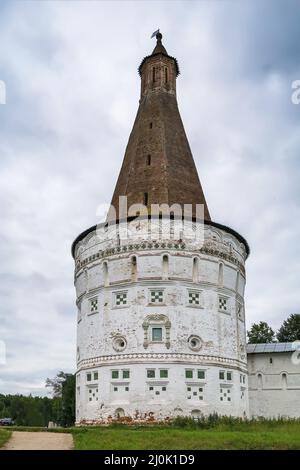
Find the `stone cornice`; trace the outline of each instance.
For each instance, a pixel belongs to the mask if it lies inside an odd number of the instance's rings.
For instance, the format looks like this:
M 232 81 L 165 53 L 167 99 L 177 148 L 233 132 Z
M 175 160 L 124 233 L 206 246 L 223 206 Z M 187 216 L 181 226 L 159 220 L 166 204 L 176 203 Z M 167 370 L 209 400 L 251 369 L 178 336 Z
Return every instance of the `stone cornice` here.
M 128 289 L 131 287 L 144 287 L 149 289 L 157 284 L 162 288 L 166 288 L 170 286 L 175 286 L 179 284 L 184 287 L 191 290 L 194 289 L 198 291 L 209 290 L 231 296 L 236 296 L 236 299 L 244 306 L 244 300 L 242 296 L 237 293 L 235 289 L 231 289 L 227 287 L 221 287 L 217 284 L 212 283 L 205 281 L 200 281 L 195 283 L 191 280 L 181 279 L 183 278 L 171 279 L 153 278 L 143 278 L 136 281 L 128 280 L 124 282 L 119 282 L 116 284 L 111 284 L 107 286 L 102 285 L 84 292 L 77 298 L 76 302 L 77 306 L 80 304 L 85 297 L 89 297 L 100 294 L 102 291 L 112 293 L 118 286 L 118 290 L 123 288 Z M 187 307 L 186 303 L 176 305 L 183 307 Z M 145 306 L 149 306 L 148 301 Z M 167 304 L 163 305 L 167 307 Z
M 85 268 L 96 261 L 113 256 L 133 252 L 149 250 L 153 251 L 154 250 L 179 250 L 189 256 L 192 254 L 202 254 L 216 257 L 219 259 L 226 261 L 235 265 L 240 269 L 243 275 L 245 275 L 245 269 L 243 264 L 231 253 L 227 253 L 224 251 L 206 247 L 205 246 L 199 249 L 186 249 L 186 244 L 179 242 L 146 242 L 144 241 L 140 243 L 134 243 L 98 251 L 98 252 L 85 258 L 82 261 L 76 260 L 75 275 L 78 275 L 81 269 Z
M 162 362 L 166 363 L 189 364 L 194 363 L 195 366 L 200 365 L 227 367 L 233 369 L 243 370 L 247 374 L 247 364 L 237 359 L 210 355 L 198 354 L 174 353 L 134 353 L 128 354 L 105 355 L 79 361 L 78 364 L 78 370 L 97 367 L 105 365 L 130 364 L 139 363 L 144 364 L 147 362 L 151 363 Z

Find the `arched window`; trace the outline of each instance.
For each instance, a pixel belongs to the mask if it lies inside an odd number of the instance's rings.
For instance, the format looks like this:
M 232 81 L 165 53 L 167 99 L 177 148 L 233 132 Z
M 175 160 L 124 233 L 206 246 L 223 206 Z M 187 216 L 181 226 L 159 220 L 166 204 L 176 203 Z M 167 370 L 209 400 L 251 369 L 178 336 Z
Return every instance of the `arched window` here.
M 239 285 L 240 275 L 239 271 L 237 271 L 236 280 L 236 292 L 240 291 L 239 290 Z
M 197 409 L 195 409 L 191 411 L 191 415 L 192 419 L 196 420 L 196 421 L 200 420 L 200 419 L 202 415 L 201 411 Z
M 147 165 L 150 166 L 151 164 L 151 156 L 149 153 L 147 156 Z
M 144 194 L 144 205 L 147 206 L 148 206 L 148 194 L 146 191 Z
M 257 376 L 257 380 L 258 388 L 259 389 L 261 390 L 263 387 L 262 375 L 260 372 Z
M 108 265 L 106 261 L 103 264 L 103 273 L 104 287 L 105 287 L 109 286 L 109 282 Z
M 137 278 L 137 260 L 136 256 L 133 256 L 131 259 L 131 280 L 134 282 L 136 282 Z
M 218 282 L 219 286 L 223 286 L 223 263 L 219 263 L 219 267 Z
M 199 281 L 199 260 L 196 256 L 194 259 L 193 257 L 193 262 L 192 279 L 194 283 L 200 282 Z
M 115 411 L 115 418 L 120 419 L 118 418 L 123 418 L 125 415 L 124 409 L 122 408 L 117 408 Z
M 168 81 L 168 70 L 169 69 L 165 68 L 165 83 L 169 82 Z
M 287 375 L 286 373 L 282 373 L 281 380 L 282 378 L 282 389 L 286 390 L 287 388 Z
M 163 257 L 162 264 L 162 275 L 163 279 L 168 279 L 169 275 L 169 260 L 168 255 L 164 255 Z

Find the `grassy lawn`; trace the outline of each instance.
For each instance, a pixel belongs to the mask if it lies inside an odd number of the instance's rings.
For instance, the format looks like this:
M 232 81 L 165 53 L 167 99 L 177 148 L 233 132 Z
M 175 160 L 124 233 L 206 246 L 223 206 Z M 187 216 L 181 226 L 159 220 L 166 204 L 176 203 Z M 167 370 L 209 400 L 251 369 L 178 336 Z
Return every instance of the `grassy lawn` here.
M 11 435 L 11 431 L 5 429 L 4 431 L 4 429 L 0 429 L 0 447 L 2 447 L 10 437 Z
M 117 424 L 100 427 L 55 428 L 48 431 L 55 432 L 70 432 L 73 436 L 75 449 L 84 450 L 196 450 L 209 450 L 213 449 L 224 450 L 289 450 L 300 450 L 300 420 L 268 420 L 260 421 L 250 420 L 245 422 L 241 420 L 222 419 L 212 423 L 207 422 L 196 424 L 191 420 L 171 425 L 130 426 Z M 12 427 L 10 431 L 0 429 L 0 448 L 9 437 L 12 429 L 16 431 L 47 431 L 47 428 L 21 427 Z
M 162 427 L 151 428 L 147 427 L 140 428 L 126 427 L 78 428 L 72 430 L 75 445 L 75 449 L 90 450 L 140 450 L 177 450 L 217 449 L 222 450 L 279 449 L 283 450 L 292 449 L 300 449 L 300 424 L 276 426 L 272 429 L 261 424 L 249 429 L 243 426 L 238 430 L 226 429 L 224 425 L 217 428 L 209 429 Z

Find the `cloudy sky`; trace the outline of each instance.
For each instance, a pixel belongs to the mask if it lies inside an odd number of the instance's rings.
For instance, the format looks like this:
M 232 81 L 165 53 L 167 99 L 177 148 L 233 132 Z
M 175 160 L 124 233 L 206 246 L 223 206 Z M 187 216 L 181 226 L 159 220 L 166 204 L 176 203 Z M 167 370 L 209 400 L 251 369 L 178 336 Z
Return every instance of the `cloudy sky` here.
M 299 2 L 237 1 L 14 1 L 0 3 L 0 80 L 6 83 L 7 103 L 0 106 L 0 202 L 1 206 L 0 255 L 0 340 L 7 344 L 7 364 L 0 366 L 0 392 L 45 394 L 44 384 L 46 377 L 55 375 L 58 370 L 73 371 L 75 366 L 76 309 L 73 282 L 73 262 L 70 252 L 71 241 L 83 230 L 96 223 L 96 209 L 99 204 L 110 201 L 138 104 L 140 83 L 137 68 L 142 58 L 153 50 L 154 42 L 150 34 L 159 27 L 164 35 L 163 41 L 169 53 L 178 58 L 181 74 L 178 79 L 178 99 L 181 112 L 213 220 L 236 229 L 248 240 L 252 252 L 247 264 L 248 281 L 246 295 L 248 324 L 264 319 L 276 329 L 291 312 L 299 312 L 300 240 L 300 134 L 299 129 L 300 107 L 291 103 L 292 82 L 300 78 Z

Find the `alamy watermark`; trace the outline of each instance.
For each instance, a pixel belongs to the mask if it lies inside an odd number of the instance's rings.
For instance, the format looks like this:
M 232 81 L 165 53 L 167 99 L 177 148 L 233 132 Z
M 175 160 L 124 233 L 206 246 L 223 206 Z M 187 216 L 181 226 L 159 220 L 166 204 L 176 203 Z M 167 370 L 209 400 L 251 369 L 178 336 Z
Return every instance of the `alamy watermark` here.
M 293 104 L 298 105 L 300 104 L 300 80 L 294 80 L 291 85 L 291 88 L 296 91 L 294 91 L 291 96 L 291 100 Z
M 199 247 L 203 246 L 204 238 L 204 204 L 174 204 L 170 205 L 166 204 L 153 204 L 149 205 L 139 204 L 134 204 L 128 207 L 128 203 L 127 196 L 119 196 L 119 200 L 118 211 L 113 205 L 105 204 L 99 205 L 96 213 L 99 221 L 97 225 L 96 233 L 99 241 L 107 238 L 107 231 L 111 239 L 115 238 L 121 241 L 128 239 L 161 240 L 175 239 L 179 240 L 186 239 L 197 241 Z
M 0 105 L 5 105 L 6 103 L 6 85 L 4 81 L 2 80 L 0 80 Z
M 292 347 L 296 349 L 295 350 L 292 355 L 292 363 L 296 365 L 300 365 L 300 341 L 295 341 L 294 343 L 293 341 Z

